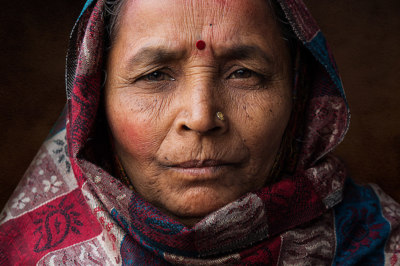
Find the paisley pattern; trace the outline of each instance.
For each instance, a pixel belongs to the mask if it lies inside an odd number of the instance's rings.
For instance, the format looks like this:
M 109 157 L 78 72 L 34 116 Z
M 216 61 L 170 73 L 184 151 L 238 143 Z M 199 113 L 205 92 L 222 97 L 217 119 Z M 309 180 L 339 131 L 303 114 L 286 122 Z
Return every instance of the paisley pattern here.
M 334 256 L 335 248 L 335 233 L 333 224 L 334 220 L 333 212 L 328 212 L 321 217 L 321 218 L 304 225 L 298 228 L 289 231 L 282 235 L 282 245 L 279 265 L 328 265 L 331 263 Z
M 82 234 L 78 228 L 84 225 L 79 219 L 80 213 L 73 211 L 74 205 L 72 203 L 66 206 L 65 205 L 66 198 L 64 198 L 57 206 L 50 204 L 46 205 L 46 209 L 39 213 L 37 218 L 33 222 L 37 227 L 35 231 L 34 230 L 34 235 L 38 235 L 40 236 L 36 243 L 34 247 L 34 251 L 38 253 L 49 249 L 57 246 L 64 241 L 70 232 L 78 235 Z
M 48 254 L 41 259 L 37 264 L 41 266 L 54 265 L 66 265 L 64 266 L 73 265 L 113 265 L 107 256 L 107 255 L 101 244 L 100 236 L 95 238 L 73 246 L 68 248 L 58 250 L 54 252 Z

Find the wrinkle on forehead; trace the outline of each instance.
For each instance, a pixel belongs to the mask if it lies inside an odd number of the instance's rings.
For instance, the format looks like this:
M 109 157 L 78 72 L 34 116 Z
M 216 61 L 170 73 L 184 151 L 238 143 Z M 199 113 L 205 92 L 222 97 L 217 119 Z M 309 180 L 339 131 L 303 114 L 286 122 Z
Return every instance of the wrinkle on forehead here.
M 122 39 L 122 46 L 121 53 L 129 54 L 129 57 L 139 52 L 140 49 L 148 47 L 164 47 L 164 49 L 186 51 L 188 55 L 192 53 L 194 57 L 209 58 L 221 53 L 229 47 L 244 46 L 252 46 L 261 47 L 270 57 L 274 58 L 281 53 L 282 42 L 281 33 L 272 10 L 266 0 L 138 0 L 126 0 L 127 4 L 124 8 L 121 19 L 121 27 L 116 39 Z M 207 48 L 203 51 L 198 51 L 195 47 L 195 42 L 201 39 L 205 41 Z
M 214 25 L 224 20 L 225 14 L 231 10 L 228 9 L 232 8 L 232 4 L 230 7 L 225 0 L 208 0 L 210 1 L 205 0 L 195 1 L 179 0 L 183 2 L 182 4 L 184 7 L 184 11 L 187 17 L 192 19 L 194 24 L 202 20 L 204 26 L 205 25 L 213 24 Z
M 246 21 L 249 27 L 258 27 L 261 20 L 268 20 L 273 17 L 269 6 L 265 0 L 174 0 L 125 0 L 128 2 L 121 14 L 122 16 L 128 12 L 130 16 L 138 15 L 142 17 L 141 25 L 135 25 L 140 27 L 150 23 L 154 20 L 167 16 L 172 17 L 174 22 L 168 24 L 172 30 L 178 26 L 185 27 L 196 35 L 196 37 L 201 37 L 212 30 L 223 24 L 231 24 L 233 32 L 238 22 L 231 16 L 247 16 L 252 18 L 252 24 L 249 24 L 249 20 Z M 139 13 L 141 10 L 146 10 L 146 17 Z M 168 15 L 164 12 L 168 9 Z

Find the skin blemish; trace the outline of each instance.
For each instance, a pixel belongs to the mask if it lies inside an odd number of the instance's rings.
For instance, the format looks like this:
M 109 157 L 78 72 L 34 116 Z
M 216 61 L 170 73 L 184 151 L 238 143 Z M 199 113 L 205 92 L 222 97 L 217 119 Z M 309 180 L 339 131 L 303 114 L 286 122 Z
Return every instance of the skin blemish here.
M 206 43 L 202 40 L 198 40 L 196 43 L 196 48 L 199 50 L 204 50 L 206 46 Z

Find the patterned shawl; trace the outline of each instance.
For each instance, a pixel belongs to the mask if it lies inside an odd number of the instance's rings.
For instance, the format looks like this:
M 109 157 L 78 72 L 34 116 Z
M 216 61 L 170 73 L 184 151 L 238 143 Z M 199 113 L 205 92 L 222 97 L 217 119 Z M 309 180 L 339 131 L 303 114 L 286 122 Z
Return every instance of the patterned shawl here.
M 115 176 L 109 150 L 103 145 L 109 141 L 100 133 L 104 131 L 101 90 L 105 32 L 103 18 L 104 0 L 88 0 L 73 30 L 67 60 L 66 82 L 67 86 L 67 107 L 35 158 L 0 216 L 0 265 L 163 265 L 174 264 L 213 265 L 217 264 L 312 265 L 400 265 L 400 206 L 374 185 L 358 186 L 348 179 L 343 165 L 330 153 L 343 138 L 349 124 L 349 112 L 342 85 L 334 60 L 323 35 L 301 0 L 278 0 L 307 57 L 308 99 L 301 113 L 297 114 L 302 120 L 302 126 L 291 133 L 297 144 L 294 162 L 287 162 L 292 168 L 289 174 L 283 175 L 278 181 L 259 190 L 249 193 L 209 215 L 193 227 L 189 228 L 165 215 L 132 191 Z

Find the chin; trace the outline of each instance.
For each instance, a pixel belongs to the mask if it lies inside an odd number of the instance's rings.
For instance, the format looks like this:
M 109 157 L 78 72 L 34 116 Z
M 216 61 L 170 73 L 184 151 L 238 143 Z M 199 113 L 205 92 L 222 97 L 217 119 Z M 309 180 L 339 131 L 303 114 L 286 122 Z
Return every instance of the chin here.
M 179 194 L 174 197 L 169 197 L 167 201 L 164 205 L 169 213 L 176 219 L 186 224 L 183 220 L 190 220 L 194 219 L 199 221 L 211 213 L 221 208 L 240 197 L 241 196 L 235 194 L 230 191 L 224 191 L 224 192 L 212 189 L 212 188 L 193 188 L 184 192 L 183 194 Z

